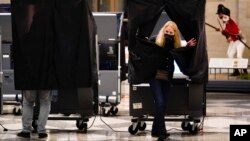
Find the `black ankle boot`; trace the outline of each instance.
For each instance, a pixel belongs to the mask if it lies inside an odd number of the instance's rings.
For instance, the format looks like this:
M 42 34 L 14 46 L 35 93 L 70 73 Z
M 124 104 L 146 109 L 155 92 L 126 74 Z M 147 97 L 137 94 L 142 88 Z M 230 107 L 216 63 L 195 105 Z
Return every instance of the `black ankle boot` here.
M 244 74 L 248 74 L 248 73 L 247 69 L 243 69 Z
M 170 134 L 166 132 L 167 133 L 160 133 L 158 139 L 158 141 L 165 141 L 165 139 L 167 139 L 170 135 Z
M 240 74 L 239 70 L 238 69 L 234 69 L 233 73 L 229 76 L 239 76 Z

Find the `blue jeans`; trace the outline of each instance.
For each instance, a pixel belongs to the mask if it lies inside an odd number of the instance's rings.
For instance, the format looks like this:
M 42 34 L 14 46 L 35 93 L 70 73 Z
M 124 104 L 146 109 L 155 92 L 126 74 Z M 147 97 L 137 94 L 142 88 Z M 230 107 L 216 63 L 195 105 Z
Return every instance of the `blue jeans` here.
M 24 90 L 23 93 L 23 107 L 22 120 L 23 132 L 31 132 L 32 128 L 33 114 L 33 108 L 35 103 L 36 97 L 37 96 L 39 96 L 40 107 L 38 119 L 37 124 L 37 132 L 40 133 L 46 133 L 46 129 L 45 128 L 50 111 L 52 95 L 52 91 L 50 90 Z
M 166 132 L 165 121 L 166 106 L 167 102 L 167 96 L 169 92 L 170 83 L 168 81 L 160 80 L 159 80 L 154 79 L 150 81 L 150 86 L 153 92 L 154 103 L 155 107 L 154 120 L 153 119 L 152 133 L 160 133 L 158 134 L 164 133 Z

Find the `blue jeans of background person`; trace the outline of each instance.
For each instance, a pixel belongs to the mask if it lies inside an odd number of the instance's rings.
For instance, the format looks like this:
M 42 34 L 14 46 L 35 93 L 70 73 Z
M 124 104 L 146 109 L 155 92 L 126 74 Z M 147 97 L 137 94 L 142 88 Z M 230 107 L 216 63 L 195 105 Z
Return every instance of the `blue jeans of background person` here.
M 33 109 L 36 98 L 36 96 L 39 96 L 40 107 L 38 119 L 37 124 L 37 132 L 40 133 L 46 133 L 46 129 L 45 128 L 50 111 L 51 107 L 52 91 L 50 90 L 24 90 L 23 93 L 23 109 L 22 118 L 23 132 L 31 132 L 32 128 L 33 114 Z
M 157 134 L 166 133 L 165 120 L 166 107 L 167 101 L 167 96 L 169 92 L 170 83 L 167 81 L 154 79 L 150 81 L 150 86 L 153 92 L 154 103 L 155 107 L 154 119 L 153 121 L 152 132 L 153 134 Z

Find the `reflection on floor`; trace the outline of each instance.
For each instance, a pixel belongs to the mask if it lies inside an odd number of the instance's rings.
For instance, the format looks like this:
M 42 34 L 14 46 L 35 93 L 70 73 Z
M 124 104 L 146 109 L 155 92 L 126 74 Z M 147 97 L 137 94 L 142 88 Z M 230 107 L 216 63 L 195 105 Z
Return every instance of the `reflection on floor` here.
M 131 116 L 129 116 L 129 98 L 128 94 L 129 88 L 126 82 L 122 86 L 122 100 L 118 107 L 119 111 L 116 116 L 102 117 L 98 116 L 90 118 L 88 124 L 89 129 L 88 129 L 87 133 L 83 133 L 83 131 L 79 131 L 76 126 L 76 121 L 70 120 L 61 120 L 57 121 L 53 120 L 48 120 L 47 129 L 49 136 L 46 140 L 59 141 L 81 141 L 85 140 L 94 141 L 112 141 L 116 140 L 123 141 L 146 141 L 157 140 L 157 138 L 152 137 L 150 132 L 152 124 L 152 122 L 147 122 L 147 126 L 145 131 L 139 132 L 135 135 L 131 135 L 128 131 L 128 128 L 131 124 Z M 181 122 L 166 122 L 167 129 L 169 130 L 170 136 L 168 140 L 173 141 L 229 141 L 229 126 L 233 124 L 250 124 L 250 95 L 244 94 L 213 93 L 207 93 L 207 116 L 205 117 L 203 130 L 196 135 L 191 135 L 187 132 L 181 130 Z M 5 114 L 0 115 L 0 123 L 6 128 L 10 130 L 6 131 L 0 130 L 0 140 L 7 140 L 11 141 L 15 140 L 20 141 L 26 140 L 16 136 L 16 133 L 20 131 L 21 127 L 21 116 L 16 116 L 12 114 L 12 110 L 9 105 L 4 107 Z M 38 140 L 37 134 L 33 133 L 31 139 L 32 140 Z M 91 126 L 92 122 L 94 124 Z M 108 125 L 104 124 L 107 123 Z

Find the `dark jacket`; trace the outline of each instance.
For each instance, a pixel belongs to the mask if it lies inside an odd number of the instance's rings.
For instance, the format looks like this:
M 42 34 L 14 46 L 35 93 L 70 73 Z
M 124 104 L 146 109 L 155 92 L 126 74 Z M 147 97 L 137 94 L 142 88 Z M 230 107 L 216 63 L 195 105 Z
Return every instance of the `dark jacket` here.
M 171 53 L 169 52 L 173 49 L 175 48 L 172 46 L 169 47 L 165 46 L 164 49 L 165 54 L 165 58 L 161 61 L 160 60 L 161 64 L 159 64 L 159 66 L 157 70 L 163 70 L 167 72 L 168 73 L 168 77 L 167 80 L 171 81 L 173 77 L 173 73 L 175 68 L 174 67 L 174 59 Z
M 128 82 L 132 84 L 147 83 L 151 80 L 155 78 L 156 72 L 158 69 L 162 69 L 167 71 L 169 74 L 169 78 L 171 79 L 173 75 L 174 69 L 174 62 L 173 58 L 169 52 L 172 48 L 163 48 L 156 45 L 153 40 L 149 40 L 145 38 L 141 37 L 137 37 L 136 40 L 136 48 L 128 53 L 130 53 L 129 63 Z
M 164 48 L 160 47 L 155 44 L 155 39 L 154 37 L 149 40 L 145 38 L 141 37 L 137 37 L 136 40 L 136 50 L 130 51 L 130 54 L 128 79 L 131 84 L 148 83 L 150 80 L 154 79 L 156 74 L 157 70 L 163 70 L 167 72 L 168 74 L 168 79 L 170 82 L 173 78 L 173 74 L 175 69 L 174 66 L 174 62 L 175 60 L 179 68 L 182 73 L 189 76 L 190 70 L 192 66 L 192 59 L 193 61 L 195 47 L 186 47 L 174 48 L 174 46 L 165 46 Z

